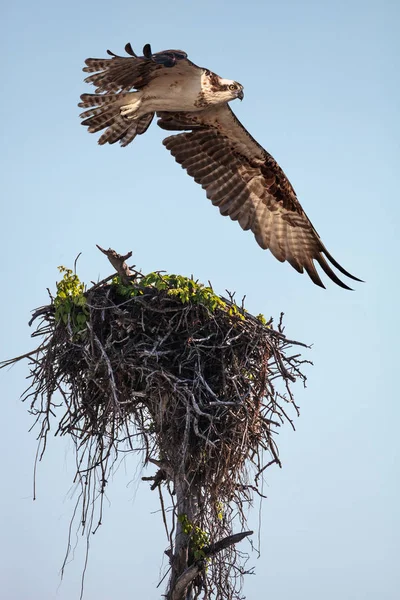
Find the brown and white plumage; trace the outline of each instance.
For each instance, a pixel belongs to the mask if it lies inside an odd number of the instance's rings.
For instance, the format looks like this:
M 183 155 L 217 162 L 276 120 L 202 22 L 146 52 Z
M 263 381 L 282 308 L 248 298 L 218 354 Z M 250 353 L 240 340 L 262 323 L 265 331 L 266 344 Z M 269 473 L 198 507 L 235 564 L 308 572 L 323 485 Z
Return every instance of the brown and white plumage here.
M 85 80 L 97 87 L 95 95 L 84 94 L 80 105 L 87 109 L 82 115 L 90 133 L 106 129 L 99 140 L 99 144 L 119 142 L 124 146 L 146 131 L 156 113 L 159 118 L 158 125 L 165 130 L 183 132 L 166 138 L 163 143 L 179 163 L 206 191 L 207 196 L 222 214 L 238 221 L 244 230 L 251 230 L 260 246 L 271 251 L 280 262 L 287 260 L 300 274 L 306 271 L 315 284 L 324 287 L 314 263 L 318 263 L 333 282 L 346 289 L 351 289 L 332 271 L 331 264 L 348 278 L 360 281 L 341 267 L 328 251 L 302 208 L 288 179 L 273 157 L 256 142 L 231 111 L 228 102 L 243 95 L 243 87 L 236 82 L 224 79 L 191 63 L 183 51 L 171 50 L 152 54 L 149 44 L 144 47 L 144 57 L 137 57 L 127 44 L 128 57 L 119 57 L 111 53 L 112 59 L 87 59 L 85 71 L 94 73 Z

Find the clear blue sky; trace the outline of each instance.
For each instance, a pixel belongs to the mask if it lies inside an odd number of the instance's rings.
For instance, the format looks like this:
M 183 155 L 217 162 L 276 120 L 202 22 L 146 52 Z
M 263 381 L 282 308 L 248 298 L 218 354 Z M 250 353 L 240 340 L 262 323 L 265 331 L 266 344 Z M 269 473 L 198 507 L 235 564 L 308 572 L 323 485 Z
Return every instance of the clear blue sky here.
M 399 509 L 398 376 L 399 218 L 399 4 L 394 1 L 273 2 L 159 1 L 148 3 L 97 0 L 31 3 L 24 0 L 3 6 L 1 22 L 2 70 L 1 218 L 2 228 L 1 359 L 20 354 L 34 346 L 27 323 L 32 309 L 47 302 L 46 286 L 54 289 L 59 264 L 70 266 L 80 251 L 79 274 L 87 282 L 110 274 L 108 263 L 95 247 L 96 243 L 125 252 L 132 248 L 136 265 L 146 271 L 164 269 L 212 281 L 217 291 L 236 290 L 250 310 L 277 317 L 284 310 L 288 335 L 314 345 L 306 357 L 314 361 L 306 390 L 296 389 L 302 409 L 296 432 L 282 431 L 279 442 L 284 467 L 267 472 L 262 521 L 262 557 L 251 556 L 257 574 L 244 583 L 248 599 L 267 597 L 277 600 L 394 600 L 398 597 Z M 367 281 L 348 293 L 329 283 L 326 292 L 258 248 L 253 238 L 219 213 L 161 145 L 164 133 L 155 126 L 128 148 L 102 147 L 79 124 L 78 96 L 87 90 L 81 70 L 86 56 L 104 56 L 107 48 L 120 53 L 128 40 L 137 51 L 150 41 L 154 49 L 183 48 L 194 62 L 245 85 L 245 101 L 231 105 L 243 123 L 282 165 L 329 250 L 347 269 Z M 0 588 L 6 600 L 71 600 L 78 598 L 84 546 L 83 538 L 59 588 L 59 576 L 73 503 L 74 448 L 67 440 L 52 439 L 38 474 L 38 500 L 32 503 L 32 470 L 36 443 L 34 434 L 27 431 L 33 421 L 17 397 L 26 388 L 27 363 L 0 374 L 2 413 L 2 492 L 0 496 Z M 133 457 L 116 474 L 108 492 L 110 503 L 102 529 L 92 538 L 85 599 L 161 598 L 156 586 L 166 541 L 154 493 L 138 481 L 141 474 Z M 256 527 L 257 505 L 251 520 Z

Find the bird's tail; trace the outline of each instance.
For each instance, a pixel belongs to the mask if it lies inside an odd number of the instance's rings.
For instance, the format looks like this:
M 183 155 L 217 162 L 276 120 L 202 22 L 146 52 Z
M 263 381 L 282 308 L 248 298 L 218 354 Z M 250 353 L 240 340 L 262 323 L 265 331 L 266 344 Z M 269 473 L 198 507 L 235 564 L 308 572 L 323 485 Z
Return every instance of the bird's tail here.
M 145 133 L 151 123 L 154 116 L 154 112 L 147 113 L 138 118 L 130 118 L 121 114 L 121 108 L 129 103 L 130 98 L 135 93 L 127 92 L 128 93 L 110 94 L 82 94 L 81 101 L 78 106 L 87 109 L 80 116 L 83 120 L 81 124 L 88 127 L 89 133 L 94 133 L 105 129 L 104 133 L 99 137 L 98 143 L 101 145 L 108 143 L 112 144 L 118 141 L 124 147 L 128 145 L 138 135 Z

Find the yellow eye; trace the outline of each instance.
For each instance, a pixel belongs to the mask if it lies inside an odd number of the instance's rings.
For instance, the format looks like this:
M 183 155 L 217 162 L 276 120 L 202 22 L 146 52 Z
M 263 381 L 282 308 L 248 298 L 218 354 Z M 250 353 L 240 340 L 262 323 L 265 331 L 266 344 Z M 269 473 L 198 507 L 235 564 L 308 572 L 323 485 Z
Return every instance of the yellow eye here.
M 232 91 L 236 89 L 236 85 L 235 84 L 231 84 L 230 86 L 229 84 L 229 90 L 233 90 Z

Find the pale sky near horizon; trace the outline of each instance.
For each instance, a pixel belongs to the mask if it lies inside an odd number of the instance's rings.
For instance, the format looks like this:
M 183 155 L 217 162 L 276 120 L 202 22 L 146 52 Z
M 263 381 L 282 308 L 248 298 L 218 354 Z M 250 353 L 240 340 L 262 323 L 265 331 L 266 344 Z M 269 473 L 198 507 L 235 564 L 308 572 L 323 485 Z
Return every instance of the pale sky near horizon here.
M 244 594 L 249 600 L 262 597 L 278 600 L 397 600 L 399 587 L 399 410 L 397 378 L 398 363 L 399 153 L 399 4 L 393 1 L 265 2 L 132 2 L 28 2 L 24 0 L 2 6 L 1 32 L 3 92 L 0 101 L 3 115 L 1 156 L 3 252 L 0 257 L 3 286 L 0 301 L 1 360 L 26 352 L 36 344 L 27 325 L 31 310 L 48 302 L 47 286 L 54 291 L 58 265 L 72 266 L 79 251 L 78 273 L 85 282 L 109 275 L 110 267 L 94 244 L 134 253 L 134 263 L 145 272 L 161 268 L 212 282 L 216 291 L 235 290 L 240 298 L 245 294 L 248 310 L 277 318 L 284 311 L 287 336 L 314 345 L 303 355 L 315 364 L 307 370 L 308 388 L 294 388 L 301 411 L 294 433 L 286 426 L 278 438 L 283 467 L 267 471 L 262 515 L 261 556 L 250 555 L 257 574 L 245 579 Z M 128 40 L 138 52 L 149 41 L 154 51 L 182 47 L 194 62 L 245 85 L 245 100 L 231 105 L 243 125 L 277 159 L 294 186 L 302 204 L 330 252 L 345 268 L 367 282 L 349 292 L 339 289 L 325 277 L 326 291 L 258 247 L 251 235 L 220 214 L 162 146 L 166 134 L 155 125 L 128 148 L 99 146 L 79 123 L 78 95 L 91 91 L 81 70 L 85 58 L 105 56 L 107 48 L 121 54 Z M 71 442 L 52 437 L 38 473 L 36 502 L 32 502 L 32 471 L 36 447 L 35 432 L 27 432 L 34 421 L 18 398 L 27 386 L 28 364 L 0 372 L 3 425 L 0 446 L 3 459 L 0 501 L 0 591 L 5 600 L 78 600 L 85 545 L 82 537 L 60 585 L 59 577 L 73 505 L 74 456 Z M 132 456 L 110 481 L 104 526 L 92 537 L 84 600 L 160 599 L 164 587 L 157 589 L 166 541 L 155 494 L 140 479 L 140 467 Z M 250 521 L 257 528 L 258 506 L 256 502 Z

